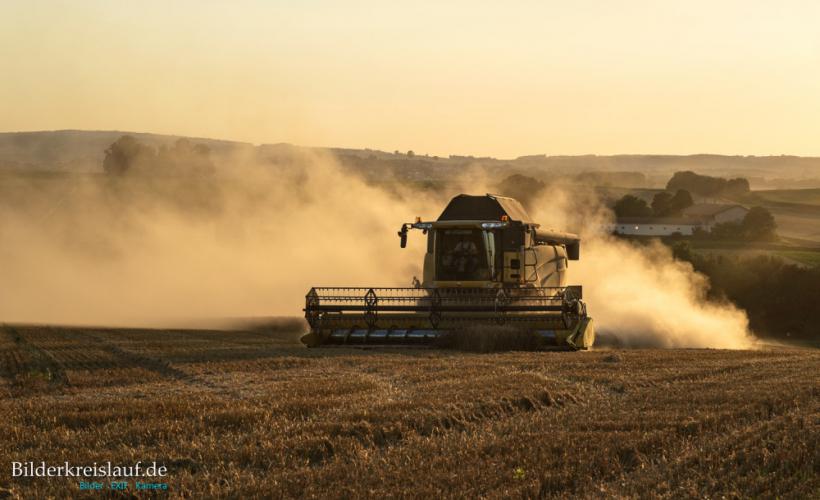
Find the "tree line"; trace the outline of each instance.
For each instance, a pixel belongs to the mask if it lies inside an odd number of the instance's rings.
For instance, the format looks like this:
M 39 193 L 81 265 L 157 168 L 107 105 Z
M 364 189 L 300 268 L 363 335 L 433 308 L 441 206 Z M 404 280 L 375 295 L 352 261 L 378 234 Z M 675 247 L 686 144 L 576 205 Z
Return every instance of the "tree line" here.
M 691 263 L 695 270 L 709 277 L 711 286 L 707 298 L 717 301 L 729 301 L 746 311 L 753 331 L 762 336 L 782 339 L 812 341 L 817 341 L 820 330 L 820 315 L 812 314 L 820 300 L 820 268 L 816 267 L 808 269 L 788 263 L 776 256 L 764 255 L 752 257 L 700 254 L 693 252 L 688 242 L 680 241 L 673 244 L 672 248 L 675 258 Z
M 670 217 L 681 216 L 683 211 L 694 204 L 693 198 L 689 192 L 683 189 L 680 189 L 674 194 L 664 191 L 654 195 L 651 205 L 641 198 L 628 194 L 616 201 L 613 209 L 617 217 Z
M 665 190 L 672 191 L 683 189 L 700 196 L 709 198 L 722 197 L 734 197 L 740 195 L 746 194 L 750 192 L 750 185 L 748 180 L 744 178 L 740 178 L 728 179 L 697 174 L 691 171 L 677 171 L 668 182 Z
M 206 145 L 192 143 L 189 139 L 180 138 L 170 146 L 161 145 L 158 149 L 143 143 L 130 136 L 126 135 L 119 138 L 106 149 L 103 164 L 103 169 L 107 174 L 119 176 L 130 174 L 182 174 L 186 175 L 212 173 L 214 169 L 210 148 Z

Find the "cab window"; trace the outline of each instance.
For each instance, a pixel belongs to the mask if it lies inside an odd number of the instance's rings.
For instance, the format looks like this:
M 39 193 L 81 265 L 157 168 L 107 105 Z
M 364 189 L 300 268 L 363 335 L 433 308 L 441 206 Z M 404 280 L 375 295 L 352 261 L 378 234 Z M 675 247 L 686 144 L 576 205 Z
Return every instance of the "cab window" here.
M 446 229 L 436 231 L 436 279 L 443 281 L 474 281 L 490 279 L 487 252 L 484 240 L 483 231 L 476 229 Z

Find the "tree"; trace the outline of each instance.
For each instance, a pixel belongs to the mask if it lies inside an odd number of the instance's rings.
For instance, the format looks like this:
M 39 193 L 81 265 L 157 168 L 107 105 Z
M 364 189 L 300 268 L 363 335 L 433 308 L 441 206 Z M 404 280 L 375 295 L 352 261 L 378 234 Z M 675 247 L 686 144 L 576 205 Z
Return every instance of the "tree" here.
M 495 186 L 499 194 L 512 197 L 520 201 L 526 207 L 531 207 L 532 202 L 541 194 L 546 187 L 544 182 L 535 178 L 519 174 L 514 174 L 505 178 L 502 182 Z
M 671 211 L 671 204 L 674 196 L 665 191 L 655 194 L 651 203 L 651 206 L 653 214 L 658 217 L 667 216 Z
M 701 196 L 708 197 L 717 196 L 725 186 L 726 181 L 723 179 L 700 175 L 690 171 L 680 171 L 674 173 L 673 177 L 667 183 L 666 190 L 673 191 L 680 189 L 685 189 Z
M 722 194 L 726 196 L 735 196 L 747 194 L 750 192 L 750 184 L 748 180 L 744 178 L 734 178 L 727 181 Z
M 131 136 L 126 135 L 120 137 L 105 150 L 105 157 L 103 163 L 103 168 L 106 173 L 114 175 L 121 175 L 133 169 L 137 163 L 145 160 L 149 156 L 154 152 L 149 148 Z
M 736 222 L 726 222 L 720 223 L 714 225 L 711 230 L 710 235 L 712 239 L 733 241 L 742 240 L 744 235 L 744 230 L 741 223 Z
M 407 155 L 409 158 L 413 158 L 415 155 L 414 151 L 412 150 L 408 150 Z
M 156 166 L 160 172 L 168 174 L 207 174 L 214 172 L 214 166 L 210 156 L 210 148 L 206 145 L 193 143 L 189 140 L 184 138 L 180 138 L 170 148 L 166 147 L 161 147 L 157 156 Z
M 656 194 L 653 199 L 651 205 L 653 213 L 656 217 L 673 216 L 680 216 L 683 210 L 693 205 L 693 200 L 691 195 L 687 190 L 680 189 L 673 195 L 668 192 L 661 192 Z
M 692 239 L 697 240 L 707 240 L 712 237 L 710 232 L 701 227 L 695 227 L 692 231 Z
M 772 214 L 765 207 L 756 206 L 751 208 L 744 218 L 741 224 L 744 236 L 748 239 L 753 240 L 772 240 L 776 238 L 776 222 Z
M 687 241 L 678 241 L 673 244 L 671 248 L 674 258 L 678 260 L 688 261 L 692 261 L 692 253 L 691 244 Z
M 625 195 L 615 203 L 614 208 L 615 214 L 619 217 L 647 217 L 652 215 L 652 211 L 644 200 L 631 195 Z
M 694 203 L 692 196 L 688 191 L 683 189 L 679 189 L 672 198 L 670 202 L 670 213 L 679 215 L 684 210 L 689 207 L 691 207 Z

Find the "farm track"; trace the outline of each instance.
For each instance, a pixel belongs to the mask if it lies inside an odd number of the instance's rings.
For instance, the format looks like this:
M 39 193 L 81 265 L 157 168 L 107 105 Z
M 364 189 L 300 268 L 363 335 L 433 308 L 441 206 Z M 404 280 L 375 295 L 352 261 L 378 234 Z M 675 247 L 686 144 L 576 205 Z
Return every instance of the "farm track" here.
M 801 349 L 750 351 L 677 350 L 596 351 L 583 353 L 500 353 L 485 355 L 438 351 L 306 350 L 280 333 L 81 329 L 6 326 L 0 330 L 0 374 L 7 390 L 0 389 L 0 431 L 10 446 L 0 447 L 0 462 L 33 458 L 78 463 L 159 460 L 169 465 L 171 496 L 208 497 L 374 497 L 404 493 L 430 497 L 679 497 L 683 496 L 817 498 L 820 415 L 820 352 Z M 11 481 L 5 468 L 0 485 L 19 497 L 74 496 L 80 492 L 72 479 Z
M 171 366 L 170 363 L 161 359 L 145 355 L 133 350 L 126 349 L 96 333 L 92 330 L 88 330 L 74 333 L 79 340 L 90 345 L 94 345 L 100 350 L 110 355 L 114 360 L 125 365 L 129 365 L 134 364 L 159 374 L 164 377 L 183 381 L 190 378 L 187 374 Z

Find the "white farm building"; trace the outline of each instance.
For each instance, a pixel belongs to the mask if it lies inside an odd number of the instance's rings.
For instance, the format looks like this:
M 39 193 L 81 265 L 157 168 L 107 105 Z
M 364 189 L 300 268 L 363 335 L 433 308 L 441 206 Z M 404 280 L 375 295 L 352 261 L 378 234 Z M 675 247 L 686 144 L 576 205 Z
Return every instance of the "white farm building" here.
M 740 205 L 734 204 L 695 204 L 683 211 L 683 216 L 702 220 L 706 229 L 710 230 L 716 224 L 728 222 L 741 222 L 749 211 L 748 209 Z
M 684 236 L 691 236 L 695 230 L 699 228 L 709 232 L 716 224 L 728 222 L 741 222 L 748 212 L 746 208 L 739 205 L 707 204 L 696 204 L 684 210 L 681 217 L 620 217 L 608 226 L 609 231 L 617 234 L 643 236 L 667 236 L 678 233 Z
M 685 236 L 691 236 L 695 228 L 702 227 L 702 224 L 698 221 L 682 217 L 619 217 L 616 222 L 610 225 L 609 231 L 625 235 L 650 236 L 666 236 L 678 233 Z

